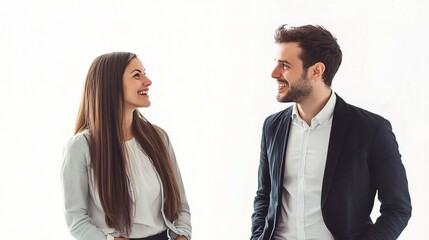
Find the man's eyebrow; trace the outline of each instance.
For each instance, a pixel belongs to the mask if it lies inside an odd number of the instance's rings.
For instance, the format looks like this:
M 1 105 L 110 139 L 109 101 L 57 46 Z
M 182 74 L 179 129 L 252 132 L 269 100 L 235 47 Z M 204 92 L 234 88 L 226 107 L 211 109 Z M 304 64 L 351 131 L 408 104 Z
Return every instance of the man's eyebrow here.
M 285 63 L 289 65 L 294 65 L 292 63 L 286 60 L 282 60 L 276 59 L 274 60 L 280 63 Z

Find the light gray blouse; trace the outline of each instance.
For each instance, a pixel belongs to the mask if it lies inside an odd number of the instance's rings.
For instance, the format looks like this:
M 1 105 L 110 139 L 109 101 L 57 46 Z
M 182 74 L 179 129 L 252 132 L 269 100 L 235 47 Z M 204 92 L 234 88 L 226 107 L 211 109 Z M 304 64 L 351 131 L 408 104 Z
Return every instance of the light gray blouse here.
M 134 238 L 146 237 L 160 233 L 167 228 L 161 213 L 161 182 L 158 176 L 155 168 L 148 156 L 143 152 L 135 138 L 125 142 L 125 146 L 127 153 L 128 171 L 130 182 L 130 193 L 133 204 L 132 211 L 132 230 L 129 237 Z
M 131 178 L 131 197 L 133 202 L 132 209 L 132 229 L 129 237 L 143 237 L 155 234 L 167 228 L 170 239 L 175 239 L 179 234 L 191 239 L 191 218 L 188 204 L 180 173 L 172 146 L 166 133 L 160 128 L 155 126 L 160 133 L 168 149 L 181 195 L 182 207 L 178 219 L 171 223 L 166 217 L 163 210 L 164 202 L 164 194 L 162 184 L 159 176 L 150 160 L 140 148 L 135 138 L 126 142 L 126 146 L 129 163 L 129 171 Z M 63 153 L 63 162 L 61 174 L 62 179 L 66 222 L 72 235 L 79 240 L 107 240 L 124 234 L 119 233 L 106 225 L 104 212 L 94 184 L 92 171 L 90 167 L 90 157 L 88 145 L 85 136 L 89 137 L 87 131 L 74 135 L 68 142 Z

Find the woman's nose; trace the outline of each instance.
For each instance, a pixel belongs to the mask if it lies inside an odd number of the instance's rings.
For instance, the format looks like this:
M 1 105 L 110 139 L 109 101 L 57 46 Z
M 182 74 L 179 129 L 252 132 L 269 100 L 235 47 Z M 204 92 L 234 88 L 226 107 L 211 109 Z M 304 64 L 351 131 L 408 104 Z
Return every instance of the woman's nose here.
M 148 86 L 152 85 L 152 81 L 148 78 L 146 76 L 145 82 L 144 80 L 143 85 Z

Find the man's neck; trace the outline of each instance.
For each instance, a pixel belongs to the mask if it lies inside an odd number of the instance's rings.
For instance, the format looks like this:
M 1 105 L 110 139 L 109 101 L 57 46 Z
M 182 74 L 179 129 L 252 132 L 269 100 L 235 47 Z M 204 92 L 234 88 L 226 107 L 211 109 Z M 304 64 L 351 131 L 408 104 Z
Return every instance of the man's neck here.
M 300 116 L 310 127 L 311 123 L 311 120 L 321 111 L 328 101 L 330 97 L 333 93 L 331 89 L 330 88 L 328 89 L 320 92 L 319 94 L 311 95 L 306 99 L 303 101 L 299 103 L 297 103 L 297 109 Z

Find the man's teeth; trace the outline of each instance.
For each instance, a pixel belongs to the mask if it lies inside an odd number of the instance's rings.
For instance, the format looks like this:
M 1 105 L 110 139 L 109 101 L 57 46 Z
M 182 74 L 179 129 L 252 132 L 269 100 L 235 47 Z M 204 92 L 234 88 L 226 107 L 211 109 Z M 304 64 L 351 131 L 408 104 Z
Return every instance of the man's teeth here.
M 282 83 L 277 85 L 279 85 L 279 87 L 286 87 L 288 85 L 286 83 Z
M 140 95 L 147 95 L 148 91 L 138 91 L 137 93 Z

